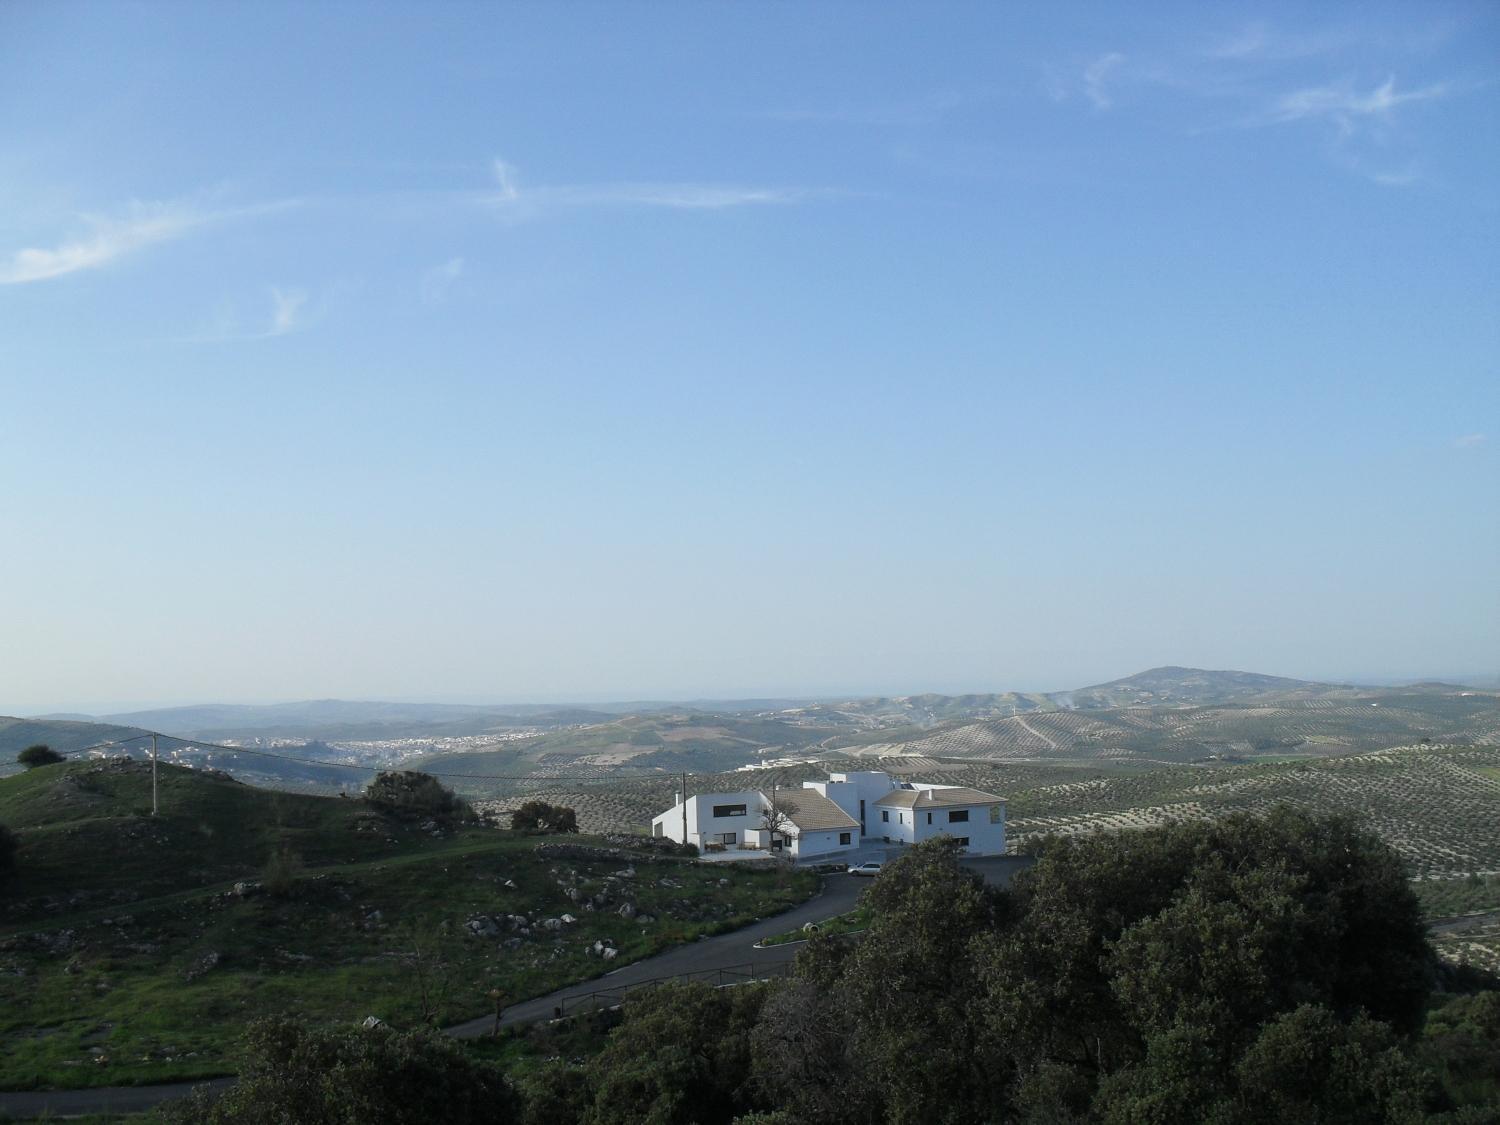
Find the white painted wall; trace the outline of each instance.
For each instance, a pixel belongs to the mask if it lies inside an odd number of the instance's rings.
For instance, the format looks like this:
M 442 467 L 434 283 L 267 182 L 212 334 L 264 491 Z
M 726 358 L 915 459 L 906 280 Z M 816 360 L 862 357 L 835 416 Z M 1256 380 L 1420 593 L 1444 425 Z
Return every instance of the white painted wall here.
M 1005 802 L 956 807 L 969 811 L 968 823 L 951 823 L 948 814 L 953 808 L 920 809 L 882 808 L 874 803 L 892 791 L 891 777 L 883 772 L 870 771 L 855 773 L 831 774 L 827 782 L 807 782 L 803 785 L 827 797 L 857 821 L 861 798 L 867 803 L 864 836 L 851 829 L 851 844 L 838 844 L 839 831 L 808 833 L 806 841 L 799 837 L 788 850 L 797 857 L 853 850 L 860 843 L 889 839 L 892 844 L 910 844 L 944 833 L 969 839 L 968 852 L 978 855 L 1003 855 L 1006 849 Z M 701 847 L 730 831 L 736 834 L 735 846 L 748 840 L 768 844 L 762 828 L 762 814 L 768 802 L 759 790 L 730 793 L 699 794 L 687 799 L 687 841 Z M 653 834 L 683 841 L 681 803 L 652 819 Z M 747 814 L 742 817 L 713 817 L 713 806 L 745 804 Z M 949 789 L 953 785 L 917 784 L 919 790 Z M 882 812 L 889 813 L 889 821 L 882 820 Z
M 883 833 L 877 830 L 878 814 L 875 809 L 875 802 L 889 793 L 896 786 L 889 774 L 879 771 L 860 771 L 856 772 L 830 773 L 828 782 L 804 782 L 804 787 L 813 789 L 830 799 L 854 820 L 861 821 L 860 803 L 864 801 L 865 813 L 862 822 L 864 836 L 879 838 Z
M 792 843 L 791 853 L 798 858 L 808 858 L 827 855 L 836 858 L 839 853 L 854 851 L 859 846 L 860 837 L 857 829 L 851 829 L 807 832 L 799 834 Z M 840 836 L 847 831 L 850 843 L 845 844 L 840 843 Z
M 877 841 L 888 839 L 891 844 L 910 844 L 916 841 L 914 820 L 917 814 L 917 810 L 883 806 L 871 806 L 871 813 L 868 818 L 869 837 Z
M 1005 804 L 1001 802 L 994 804 L 984 804 L 916 810 L 915 840 L 919 842 L 943 834 L 969 839 L 968 853 L 978 855 L 993 855 L 1004 854 L 1006 848 L 1005 827 Z M 950 815 L 955 812 L 968 812 L 968 822 L 953 822 Z M 997 810 L 998 822 L 992 819 L 992 809 Z
M 722 834 L 733 832 L 737 836 L 733 845 L 742 842 L 763 826 L 762 815 L 767 802 L 758 790 L 728 793 L 700 794 L 688 798 L 686 841 L 701 847 L 710 842 L 719 842 Z M 683 807 L 680 802 L 653 819 L 653 835 L 661 835 L 683 843 Z M 714 806 L 744 805 L 746 811 L 744 816 L 716 817 L 713 813 Z

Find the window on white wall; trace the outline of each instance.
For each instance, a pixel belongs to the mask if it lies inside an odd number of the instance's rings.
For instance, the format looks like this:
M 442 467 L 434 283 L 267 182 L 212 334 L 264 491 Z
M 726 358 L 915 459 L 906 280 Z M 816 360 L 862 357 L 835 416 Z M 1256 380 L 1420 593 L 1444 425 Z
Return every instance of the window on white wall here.
M 851 842 L 851 834 L 848 832 L 840 833 L 839 840 L 840 845 L 849 845 Z
M 717 818 L 738 817 L 747 815 L 747 806 L 744 804 L 736 804 L 734 805 L 717 805 L 713 806 L 713 817 Z
M 969 810 L 965 809 L 963 810 L 954 810 L 949 812 L 948 817 L 948 822 L 953 823 L 967 822 L 969 819 Z
M 719 842 L 726 844 L 733 844 L 737 842 L 737 832 L 727 832 L 719 834 Z

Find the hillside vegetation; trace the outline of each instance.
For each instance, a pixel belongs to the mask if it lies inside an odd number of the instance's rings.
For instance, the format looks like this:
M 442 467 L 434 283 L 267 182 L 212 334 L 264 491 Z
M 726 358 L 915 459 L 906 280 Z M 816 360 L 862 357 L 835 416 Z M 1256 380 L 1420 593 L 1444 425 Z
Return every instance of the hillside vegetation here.
M 220 776 L 161 766 L 159 817 L 150 817 L 150 766 L 120 760 L 52 765 L 0 781 L 0 819 L 19 835 L 18 878 L 0 898 L 0 1087 L 105 1085 L 234 1072 L 234 1043 L 249 1018 L 286 1012 L 321 1020 L 357 1021 L 371 1014 L 408 1024 L 457 1021 L 490 1010 L 492 987 L 512 1001 L 538 995 L 674 944 L 776 912 L 812 894 L 816 877 L 778 867 L 711 869 L 640 848 L 568 860 L 538 853 L 539 838 L 452 819 L 404 817 L 360 799 L 321 798 L 259 790 Z M 603 847 L 610 841 L 570 836 L 570 841 Z

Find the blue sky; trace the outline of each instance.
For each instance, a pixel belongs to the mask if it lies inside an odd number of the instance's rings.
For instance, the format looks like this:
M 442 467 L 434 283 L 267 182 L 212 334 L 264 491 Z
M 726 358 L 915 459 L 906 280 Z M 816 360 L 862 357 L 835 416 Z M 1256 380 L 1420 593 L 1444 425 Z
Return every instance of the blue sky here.
M 8 3 L 0 14 L 0 621 L 0 711 L 147 702 L 345 697 L 532 700 L 1067 688 L 1168 662 L 1316 677 L 1412 676 L 1500 671 L 1500 145 L 1500 12 L 1488 4 L 1234 5 L 164 5 Z

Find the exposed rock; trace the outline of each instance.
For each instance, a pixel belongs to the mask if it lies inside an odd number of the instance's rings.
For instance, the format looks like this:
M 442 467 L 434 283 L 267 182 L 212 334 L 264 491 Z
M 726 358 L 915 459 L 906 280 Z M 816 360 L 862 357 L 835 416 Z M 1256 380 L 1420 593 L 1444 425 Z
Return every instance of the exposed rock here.
M 617 912 L 619 916 L 627 920 L 635 918 L 637 911 L 633 903 L 627 902 L 621 905 Z
M 360 1025 L 364 1030 L 373 1030 L 387 1026 L 385 1021 L 372 1015 L 365 1018 Z
M 215 951 L 209 951 L 202 955 L 193 962 L 184 974 L 184 980 L 189 982 L 200 977 L 213 969 L 220 963 L 221 955 Z
M 464 925 L 468 932 L 478 937 L 488 938 L 497 936 L 500 931 L 499 927 L 492 918 L 485 916 L 479 916 L 468 919 Z

